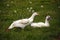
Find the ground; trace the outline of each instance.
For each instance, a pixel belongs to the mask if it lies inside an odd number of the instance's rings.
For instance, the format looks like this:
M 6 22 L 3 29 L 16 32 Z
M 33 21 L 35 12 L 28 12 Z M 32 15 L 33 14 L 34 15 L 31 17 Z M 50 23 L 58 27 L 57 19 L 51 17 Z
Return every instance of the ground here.
M 60 17 L 59 19 L 60 15 L 60 0 L 0 0 L 0 40 L 60 40 Z M 50 23 L 50 27 L 46 28 L 45 27 L 41 28 L 32 28 L 30 25 L 26 26 L 24 30 L 23 30 L 19 28 L 14 28 L 8 32 L 6 32 L 6 30 L 10 25 L 12 22 L 19 19 L 28 18 L 32 15 L 32 14 L 33 13 L 26 8 L 30 8 L 30 7 L 34 8 L 31 10 L 37 11 L 35 12 L 39 13 L 39 16 L 36 16 L 34 20 L 34 22 L 44 21 L 43 22 L 45 21 L 45 16 L 50 15 L 51 17 Z

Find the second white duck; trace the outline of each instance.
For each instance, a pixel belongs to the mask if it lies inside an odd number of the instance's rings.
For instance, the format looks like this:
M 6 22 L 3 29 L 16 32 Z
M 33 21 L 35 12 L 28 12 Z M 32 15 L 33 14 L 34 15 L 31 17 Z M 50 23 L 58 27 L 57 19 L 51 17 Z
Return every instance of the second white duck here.
M 45 24 L 44 22 L 32 23 L 31 24 L 31 25 L 33 28 L 38 27 L 49 27 L 50 26 L 49 22 L 50 18 L 49 14 L 47 17 L 46 15 Z

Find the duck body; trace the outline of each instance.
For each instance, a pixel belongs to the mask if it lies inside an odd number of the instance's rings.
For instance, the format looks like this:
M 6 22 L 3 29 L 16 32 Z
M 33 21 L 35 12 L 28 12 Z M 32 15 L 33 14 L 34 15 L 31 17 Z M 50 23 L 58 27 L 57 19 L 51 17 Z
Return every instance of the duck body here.
M 50 26 L 49 22 L 50 16 L 46 16 L 45 23 L 43 22 L 31 23 L 31 26 L 34 27 L 49 27 Z
M 24 27 L 32 23 L 35 16 L 39 14 L 35 13 L 37 12 L 33 13 L 31 17 L 30 18 L 22 19 L 14 21 L 13 22 L 9 27 L 8 29 L 11 29 L 15 27 L 19 27 L 23 29 L 26 28 Z
M 34 27 L 48 27 L 49 25 L 50 24 L 46 24 L 42 22 L 37 22 L 39 23 L 32 23 L 31 26 Z

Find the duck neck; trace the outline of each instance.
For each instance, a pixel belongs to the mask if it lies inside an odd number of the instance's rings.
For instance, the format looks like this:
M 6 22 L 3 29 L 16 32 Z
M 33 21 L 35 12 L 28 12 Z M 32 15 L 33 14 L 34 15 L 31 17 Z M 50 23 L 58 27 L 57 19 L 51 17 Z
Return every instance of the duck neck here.
M 32 16 L 28 19 L 34 19 L 35 15 L 33 13 Z
M 49 25 L 49 22 L 46 17 L 45 21 L 46 22 L 44 23 Z

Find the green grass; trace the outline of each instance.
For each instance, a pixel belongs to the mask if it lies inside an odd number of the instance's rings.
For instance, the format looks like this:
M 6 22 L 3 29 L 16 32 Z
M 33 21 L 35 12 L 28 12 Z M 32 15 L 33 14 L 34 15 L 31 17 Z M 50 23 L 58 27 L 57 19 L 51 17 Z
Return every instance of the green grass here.
M 60 6 L 60 0 L 31 0 L 32 2 L 32 4 L 29 3 L 29 0 L 0 0 L 0 40 L 57 40 L 58 36 L 60 36 L 59 32 L 60 34 L 60 17 L 59 19 L 60 15 L 60 8 L 57 7 Z M 40 15 L 35 17 L 34 22 L 36 22 L 43 21 L 44 23 L 45 17 L 46 15 L 50 15 L 52 19 L 50 21 L 50 27 L 46 28 L 45 27 L 43 28 L 32 28 L 30 25 L 26 26 L 24 30 L 17 28 L 13 28 L 10 32 L 6 32 L 6 30 L 14 20 L 16 20 L 24 18 L 29 18 L 32 14 L 32 12 L 29 12 L 27 9 L 27 7 L 33 7 L 34 10 L 40 14 Z M 44 5 L 44 7 L 42 8 L 39 6 Z M 15 13 L 14 10 L 18 11 Z M 10 2 L 13 1 L 13 3 Z M 9 6 L 6 5 L 9 4 Z

